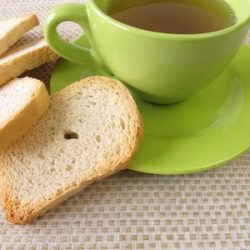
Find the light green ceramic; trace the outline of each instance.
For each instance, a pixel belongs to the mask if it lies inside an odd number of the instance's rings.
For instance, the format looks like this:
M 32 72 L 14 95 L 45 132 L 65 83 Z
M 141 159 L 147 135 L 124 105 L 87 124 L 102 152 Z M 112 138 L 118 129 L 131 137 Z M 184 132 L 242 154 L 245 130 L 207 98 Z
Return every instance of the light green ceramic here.
M 57 7 L 50 12 L 44 26 L 45 37 L 50 46 L 61 56 L 67 59 L 81 64 L 86 63 L 107 69 L 120 79 L 132 86 L 142 98 L 157 103 L 173 103 L 187 98 L 205 86 L 226 67 L 239 48 L 247 33 L 250 23 L 250 0 L 227 0 L 232 7 L 237 17 L 237 22 L 234 26 L 220 31 L 195 35 L 178 35 L 152 32 L 139 29 L 123 24 L 113 19 L 105 14 L 109 4 L 110 0 L 89 0 L 86 5 L 80 4 L 65 4 Z M 72 21 L 78 23 L 84 30 L 91 44 L 91 49 L 74 45 L 63 40 L 56 32 L 56 28 L 62 21 Z
M 247 150 L 250 146 L 250 47 L 244 45 L 234 59 L 229 67 L 215 80 L 207 87 L 186 101 L 176 104 L 163 106 L 155 105 L 144 102 L 134 95 L 143 117 L 145 128 L 145 137 L 139 151 L 131 165 L 131 169 L 138 171 L 149 173 L 164 174 L 176 174 L 193 173 L 210 169 L 226 162 L 234 158 Z M 90 66 L 76 64 L 66 60 L 60 59 L 55 68 L 51 81 L 51 92 L 54 93 L 65 87 L 71 83 L 91 75 L 109 75 L 107 72 L 101 71 Z M 83 37 L 77 41 L 78 45 L 89 47 L 87 40 Z

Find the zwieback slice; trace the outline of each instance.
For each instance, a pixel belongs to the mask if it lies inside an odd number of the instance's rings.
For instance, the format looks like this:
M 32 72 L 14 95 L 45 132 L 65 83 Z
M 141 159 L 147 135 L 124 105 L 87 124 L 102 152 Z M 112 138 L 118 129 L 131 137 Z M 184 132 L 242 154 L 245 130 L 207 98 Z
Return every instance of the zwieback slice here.
M 135 102 L 127 89 L 118 81 L 104 77 L 90 77 L 69 86 L 51 98 L 49 108 L 40 121 L 27 132 L 23 137 L 0 153 L 2 195 L 3 205 L 7 219 L 12 223 L 21 224 L 28 223 L 71 196 L 82 190 L 91 183 L 128 167 L 131 160 L 137 149 L 142 138 L 143 131 L 141 118 Z

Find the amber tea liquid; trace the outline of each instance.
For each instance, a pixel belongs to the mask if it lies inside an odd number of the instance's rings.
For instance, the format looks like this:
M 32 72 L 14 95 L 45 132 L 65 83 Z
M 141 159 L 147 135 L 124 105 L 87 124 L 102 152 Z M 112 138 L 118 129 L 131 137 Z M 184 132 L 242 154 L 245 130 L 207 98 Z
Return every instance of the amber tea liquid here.
M 235 24 L 236 20 L 235 16 L 231 8 L 226 1 L 222 0 L 171 0 L 153 1 L 133 0 L 135 1 L 127 0 L 112 0 L 107 12 L 113 18 L 121 22 L 141 29 L 158 32 L 180 34 L 196 34 L 217 31 L 231 26 Z

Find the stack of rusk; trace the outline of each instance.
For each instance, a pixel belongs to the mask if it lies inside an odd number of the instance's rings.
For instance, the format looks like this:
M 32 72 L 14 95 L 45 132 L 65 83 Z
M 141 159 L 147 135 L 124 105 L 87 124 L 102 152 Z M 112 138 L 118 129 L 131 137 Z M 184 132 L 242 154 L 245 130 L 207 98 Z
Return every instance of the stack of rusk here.
M 118 81 L 104 77 L 94 76 L 73 84 L 56 94 L 50 97 L 44 84 L 40 80 L 28 77 L 16 78 L 26 71 L 39 66 L 44 63 L 55 60 L 59 57 L 52 51 L 43 39 L 15 48 L 11 48 L 23 34 L 39 24 L 38 18 L 33 14 L 0 22 L 0 151 L 0 181 L 2 202 L 7 219 L 12 223 L 19 224 L 29 223 L 49 210 L 95 181 L 101 179 L 126 168 L 138 148 L 143 132 L 141 118 L 134 100 L 124 85 Z

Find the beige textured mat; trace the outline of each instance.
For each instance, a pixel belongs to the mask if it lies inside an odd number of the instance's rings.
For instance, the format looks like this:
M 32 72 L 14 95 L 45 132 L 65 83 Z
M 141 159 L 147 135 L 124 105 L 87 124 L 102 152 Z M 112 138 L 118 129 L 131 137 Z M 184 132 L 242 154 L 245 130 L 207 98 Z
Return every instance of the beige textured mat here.
M 181 176 L 161 176 L 147 175 L 126 171 L 90 186 L 86 190 L 59 206 L 31 225 L 23 226 L 14 226 L 7 223 L 0 211 L 0 249 L 149 249 L 246 249 L 250 249 L 250 154 L 245 154 L 244 156 L 225 166 L 215 170 L 201 174 Z M 42 21 L 48 10 L 57 4 L 66 1 L 52 0 L 0 0 L 0 18 L 5 18 L 32 11 L 36 12 Z M 48 82 L 53 65 L 48 64 L 28 73 L 31 75 Z M 41 28 L 38 28 L 26 35 L 22 42 L 41 36 Z M 75 36 L 79 30 L 75 25 L 73 29 L 68 24 L 64 31 L 68 36 Z

